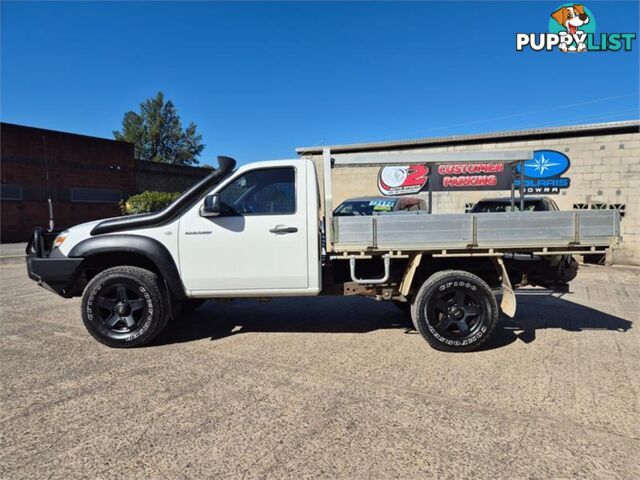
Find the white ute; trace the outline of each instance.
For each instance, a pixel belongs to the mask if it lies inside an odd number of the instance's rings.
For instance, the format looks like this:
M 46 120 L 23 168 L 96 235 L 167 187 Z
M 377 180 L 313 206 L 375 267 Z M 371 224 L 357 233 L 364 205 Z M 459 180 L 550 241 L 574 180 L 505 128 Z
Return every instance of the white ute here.
M 515 286 L 538 285 L 561 290 L 576 276 L 577 264 L 570 254 L 601 254 L 620 242 L 618 211 L 570 211 L 467 214 L 431 214 L 423 211 L 332 218 L 332 170 L 343 167 L 492 161 L 511 164 L 531 159 L 532 152 L 492 152 L 385 155 L 346 154 L 334 155 L 325 148 L 322 191 L 313 161 L 305 159 L 267 161 L 245 165 L 235 170 L 235 160 L 219 156 L 219 167 L 165 209 L 156 213 L 103 220 L 77 226 L 57 234 L 36 227 L 27 248 L 28 277 L 63 297 L 82 296 L 82 317 L 86 328 L 99 341 L 111 347 L 131 347 L 146 344 L 158 335 L 171 317 L 177 319 L 183 311 L 196 308 L 207 299 L 226 299 L 254 297 L 333 295 L 359 295 L 395 302 L 409 314 L 415 327 L 431 346 L 441 350 L 460 351 L 478 349 L 494 332 L 500 308 L 508 315 L 515 315 Z M 501 308 L 497 305 L 496 294 L 502 294 Z

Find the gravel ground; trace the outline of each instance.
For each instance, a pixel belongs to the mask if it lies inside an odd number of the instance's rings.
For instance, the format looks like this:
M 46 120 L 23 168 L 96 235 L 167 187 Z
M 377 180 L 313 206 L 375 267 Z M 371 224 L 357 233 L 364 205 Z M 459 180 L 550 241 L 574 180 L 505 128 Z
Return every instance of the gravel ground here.
M 133 350 L 113 350 L 96 343 L 85 331 L 79 316 L 79 299 L 63 300 L 27 280 L 24 265 L 0 265 L 1 349 L 0 478 L 32 478 L 320 478 L 640 478 L 640 333 L 640 269 L 584 266 L 570 293 L 558 298 L 538 289 L 525 289 L 518 294 L 519 308 L 515 320 L 502 319 L 496 339 L 482 352 L 449 355 L 430 349 L 394 306 L 359 298 L 280 299 L 269 303 L 239 301 L 228 304 L 209 302 L 203 309 L 169 326 L 155 345 Z

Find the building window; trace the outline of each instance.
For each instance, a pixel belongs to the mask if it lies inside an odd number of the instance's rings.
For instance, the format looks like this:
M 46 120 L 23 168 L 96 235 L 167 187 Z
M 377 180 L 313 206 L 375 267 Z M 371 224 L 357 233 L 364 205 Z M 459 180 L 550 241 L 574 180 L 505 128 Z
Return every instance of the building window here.
M 116 190 L 82 188 L 81 188 L 71 188 L 71 202 L 88 203 L 118 203 L 122 198 L 122 191 Z
M 624 218 L 626 211 L 626 204 L 599 203 L 577 203 L 573 204 L 573 210 L 603 210 L 614 209 L 619 211 L 621 219 Z
M 0 184 L 0 200 L 11 200 L 22 201 L 22 185 L 5 184 Z

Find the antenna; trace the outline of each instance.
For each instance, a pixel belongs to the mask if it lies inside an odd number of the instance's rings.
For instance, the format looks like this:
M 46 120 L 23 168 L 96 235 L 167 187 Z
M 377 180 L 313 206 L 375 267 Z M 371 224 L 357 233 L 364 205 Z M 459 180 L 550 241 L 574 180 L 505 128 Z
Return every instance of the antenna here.
M 46 136 L 42 136 L 45 165 L 46 185 L 47 193 L 49 220 L 49 231 L 54 231 L 55 225 L 53 215 L 53 208 L 51 195 L 48 160 L 47 153 L 46 140 Z

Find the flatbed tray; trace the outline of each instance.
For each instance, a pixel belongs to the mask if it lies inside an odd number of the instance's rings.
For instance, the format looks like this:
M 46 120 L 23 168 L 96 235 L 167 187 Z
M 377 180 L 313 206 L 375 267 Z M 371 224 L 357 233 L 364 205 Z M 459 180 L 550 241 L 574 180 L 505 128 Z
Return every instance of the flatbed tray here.
M 376 250 L 434 251 L 441 250 L 483 250 L 492 249 L 513 251 L 550 248 L 605 247 L 618 241 L 620 234 L 620 216 L 618 210 L 573 210 L 567 211 L 448 214 L 429 214 L 425 212 L 398 212 L 367 216 L 346 216 L 333 218 L 333 238 L 335 251 Z

